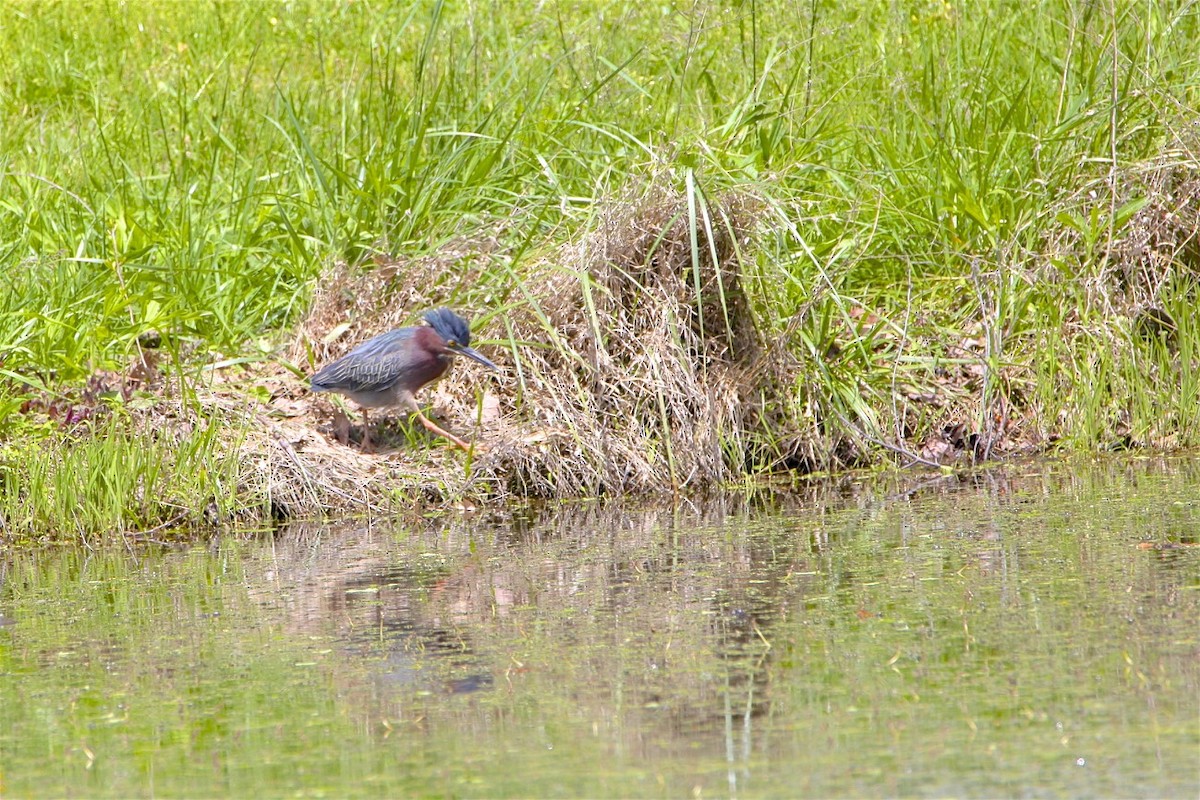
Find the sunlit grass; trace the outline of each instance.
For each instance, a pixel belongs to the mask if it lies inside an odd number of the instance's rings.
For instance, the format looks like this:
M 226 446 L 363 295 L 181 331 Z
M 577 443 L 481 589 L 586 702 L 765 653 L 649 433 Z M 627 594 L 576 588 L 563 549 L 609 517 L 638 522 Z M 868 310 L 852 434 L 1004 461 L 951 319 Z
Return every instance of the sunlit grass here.
M 285 4 L 8 4 L 0 16 L 0 265 L 10 290 L 0 295 L 0 431 L 13 442 L 67 448 L 99 446 L 58 440 L 26 407 L 28 397 L 69 392 L 99 370 L 124 370 L 146 336 L 157 336 L 180 376 L 221 358 L 270 349 L 306 307 L 312 287 L 334 262 L 432 251 L 484 231 L 514 258 L 490 271 L 462 302 L 473 306 L 500 295 L 518 303 L 522 261 L 579 235 L 597 220 L 595 207 L 631 183 L 664 172 L 713 196 L 726 189 L 757 198 L 765 209 L 744 284 L 767 337 L 785 337 L 805 368 L 793 402 L 824 434 L 850 436 L 867 452 L 898 434 L 916 440 L 945 421 L 929 415 L 901 424 L 897 386 L 931 377 L 968 335 L 988 342 L 976 426 L 984 429 L 1018 382 L 1047 434 L 1088 447 L 1108 442 L 1122 413 L 1131 443 L 1197 443 L 1194 326 L 1184 326 L 1168 351 L 1145 344 L 1082 288 L 1105 272 L 1108 248 L 1141 205 L 1121 192 L 1121 172 L 1178 138 L 1196 113 L 1200 16 L 1191 4 L 1047 2 L 962 4 L 933 0 L 914 4 L 604 3 L 595 8 L 298 2 Z M 1075 232 L 1078 252 L 1048 271 L 1047 244 L 1064 228 Z M 1187 272 L 1154 300 L 1164 307 L 1188 308 L 1195 281 Z
M 97 535 L 117 538 L 154 536 L 163 529 L 186 529 L 232 521 L 245 504 L 270 502 L 261 497 L 253 501 L 254 486 L 237 458 L 238 432 L 218 415 L 198 415 L 192 428 L 181 433 L 156 432 L 151 423 L 118 410 L 64 431 L 55 431 L 33 446 L 8 444 L 0 452 L 0 489 L 3 493 L 4 534 L 21 540 L 47 535 L 87 544 Z

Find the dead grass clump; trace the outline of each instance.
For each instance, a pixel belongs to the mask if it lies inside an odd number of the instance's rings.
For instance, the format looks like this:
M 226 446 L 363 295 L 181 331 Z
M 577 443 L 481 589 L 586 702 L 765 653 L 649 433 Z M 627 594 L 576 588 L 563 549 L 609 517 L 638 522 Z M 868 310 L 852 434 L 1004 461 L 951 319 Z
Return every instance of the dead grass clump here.
M 361 498 L 406 487 L 413 494 L 574 497 L 614 493 L 648 493 L 706 487 L 742 477 L 747 463 L 786 459 L 798 436 L 787 418 L 796 367 L 782 347 L 764 347 L 740 278 L 754 220 L 754 202 L 732 194 L 713 199 L 672 188 L 660 180 L 609 206 L 586 235 L 515 275 L 484 272 L 488 256 L 452 254 L 430 259 L 382 264 L 363 272 L 343 268 L 318 293 L 292 352 L 295 362 L 325 363 L 359 342 L 400 324 L 412 324 L 423 310 L 450 302 L 474 322 L 474 343 L 505 369 L 492 376 L 463 363 L 422 397 L 451 430 L 480 442 L 469 470 L 462 457 L 433 442 L 429 448 L 400 443 L 368 456 L 333 441 L 329 399 L 314 399 L 295 381 L 274 391 L 276 411 L 292 419 L 276 427 L 276 443 L 254 454 L 281 472 L 271 484 L 303 513 L 317 496 Z M 469 299 L 485 289 L 505 303 L 491 318 L 472 313 Z
M 1200 137 L 1195 131 L 1188 139 L 1180 139 L 1150 160 L 1130 166 L 1115 177 L 1116 189 L 1115 197 L 1105 181 L 1067 199 L 1058 218 L 1069 221 L 1056 231 L 1051 252 L 1058 253 L 1063 264 L 1092 257 L 1101 268 L 1086 278 L 1089 301 L 1107 311 L 1140 318 L 1160 315 L 1164 292 L 1181 279 L 1194 283 L 1200 276 L 1200 161 L 1196 145 Z
M 1158 302 L 1164 288 L 1178 278 L 1194 281 L 1200 276 L 1200 158 L 1194 148 L 1178 146 L 1164 152 L 1152 161 L 1136 170 L 1131 177 L 1132 190 L 1145 197 L 1145 203 L 1131 218 L 1119 240 L 1114 242 L 1111 261 L 1115 282 L 1137 307 L 1146 308 Z
M 520 495 L 565 496 L 658 491 L 712 485 L 739 476 L 747 450 L 771 432 L 762 429 L 765 385 L 781 365 L 769 364 L 739 277 L 753 222 L 753 204 L 745 198 L 727 195 L 711 202 L 655 182 L 636 196 L 611 204 L 593 231 L 539 266 L 519 288 L 523 296 L 503 322 L 487 333 L 514 341 L 514 392 L 501 398 L 502 421 L 478 467 L 497 487 Z

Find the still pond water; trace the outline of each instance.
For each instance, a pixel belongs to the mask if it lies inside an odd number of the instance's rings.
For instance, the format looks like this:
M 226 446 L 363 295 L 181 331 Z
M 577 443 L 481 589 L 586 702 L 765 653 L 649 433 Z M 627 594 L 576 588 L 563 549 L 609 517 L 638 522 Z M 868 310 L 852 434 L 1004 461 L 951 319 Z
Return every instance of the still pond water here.
M 404 796 L 771 797 L 908 795 L 1197 797 L 1200 780 L 1200 459 L 1052 463 L 961 479 L 906 477 L 907 483 L 825 486 L 787 497 L 634 511 L 577 506 L 519 516 L 456 515 L 417 523 L 290 529 L 256 537 L 231 537 L 188 548 L 60 548 L 0 557 L 0 796 Z

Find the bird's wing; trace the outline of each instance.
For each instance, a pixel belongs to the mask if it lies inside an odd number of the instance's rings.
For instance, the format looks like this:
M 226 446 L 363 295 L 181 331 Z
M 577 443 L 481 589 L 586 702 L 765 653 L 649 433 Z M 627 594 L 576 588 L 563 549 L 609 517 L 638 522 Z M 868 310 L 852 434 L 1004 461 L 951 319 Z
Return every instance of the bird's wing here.
M 402 328 L 375 337 L 360 345 L 345 356 L 328 365 L 313 376 L 312 385 L 324 390 L 347 390 L 359 392 L 385 391 L 393 385 L 400 374 L 415 363 L 415 359 L 410 348 L 405 348 L 405 343 L 412 339 L 415 328 Z
M 406 327 L 384 333 L 370 339 L 353 349 L 343 358 L 348 358 L 352 356 L 361 357 L 383 357 L 393 353 L 414 337 L 417 330 L 415 327 Z

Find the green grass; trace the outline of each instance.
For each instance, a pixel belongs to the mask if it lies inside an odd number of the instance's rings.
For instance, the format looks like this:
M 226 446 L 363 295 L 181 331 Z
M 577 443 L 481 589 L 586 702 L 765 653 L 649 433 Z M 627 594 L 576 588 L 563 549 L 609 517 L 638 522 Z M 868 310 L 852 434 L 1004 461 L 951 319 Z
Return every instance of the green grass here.
M 0 11 L 0 262 L 9 290 L 0 295 L 0 434 L 9 444 L 2 468 L 19 483 L 41 453 L 124 448 L 62 434 L 27 409 L 29 397 L 68 397 L 99 370 L 124 370 L 143 336 L 158 335 L 183 386 L 206 364 L 225 357 L 262 358 L 305 310 L 312 287 L 335 261 L 361 262 L 374 254 L 422 254 L 487 230 L 512 257 L 458 302 L 481 308 L 489 297 L 512 297 L 524 263 L 595 225 L 597 204 L 667 165 L 680 185 L 691 179 L 709 196 L 730 189 L 763 199 L 762 234 L 746 284 L 763 329 L 788 337 L 807 370 L 794 402 L 818 414 L 825 429 L 848 427 L 874 441 L 894 437 L 897 382 L 930 380 L 968 330 L 990 342 L 976 426 L 983 426 L 1000 399 L 1023 401 L 1047 431 L 1086 448 L 1128 440 L 1187 446 L 1198 442 L 1194 325 L 1186 324 L 1170 350 L 1142 341 L 1097 285 L 1108 273 L 1107 252 L 1141 202 L 1126 177 L 1190 125 L 1200 98 L 1200 10 L 1186 2 L 812 3 L 751 2 L 546 4 L 537 12 L 523 4 L 225 3 L 10 3 Z M 1152 300 L 1185 313 L 1195 286 L 1195 264 Z M 861 307 L 883 320 L 852 335 L 850 322 Z M 1075 232 L 1070 258 L 1050 251 L 1064 229 Z M 136 516 L 140 524 L 170 519 L 161 513 Z
M 118 537 L 153 535 L 156 525 L 183 530 L 231 520 L 241 509 L 232 506 L 239 493 L 238 481 L 243 479 L 235 453 L 238 435 L 231 436 L 219 415 L 198 415 L 194 429 L 179 437 L 161 434 L 121 410 L 77 427 L 70 433 L 54 430 L 32 449 L 18 449 L 19 445 L 9 444 L 0 453 L 0 487 L 4 494 L 4 531 L 7 536 L 27 540 L 42 536 L 88 544 L 99 534 Z

